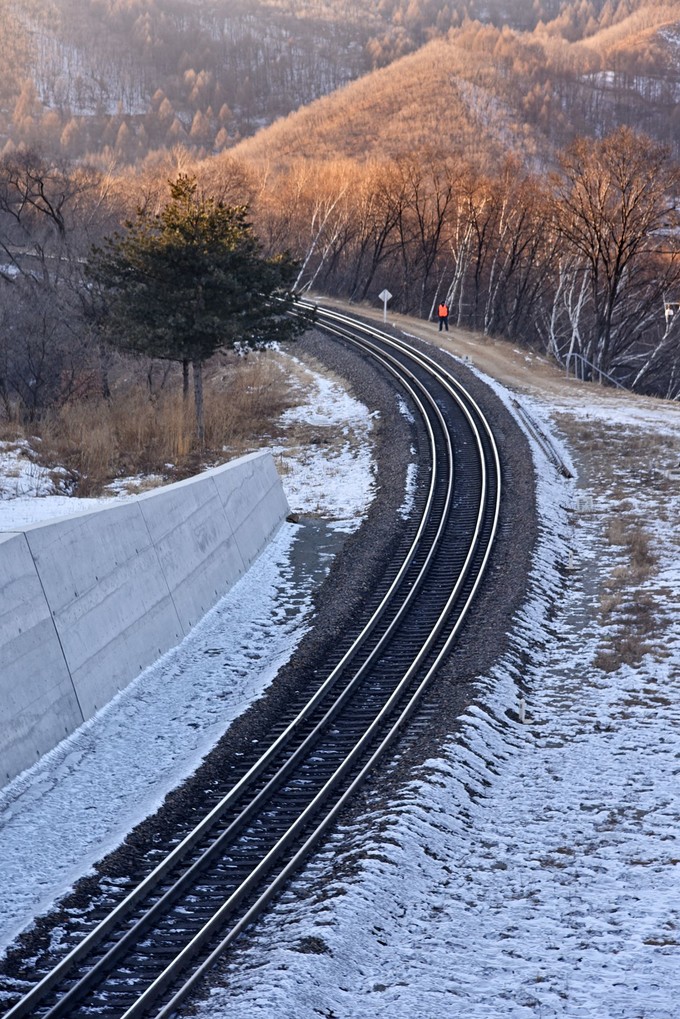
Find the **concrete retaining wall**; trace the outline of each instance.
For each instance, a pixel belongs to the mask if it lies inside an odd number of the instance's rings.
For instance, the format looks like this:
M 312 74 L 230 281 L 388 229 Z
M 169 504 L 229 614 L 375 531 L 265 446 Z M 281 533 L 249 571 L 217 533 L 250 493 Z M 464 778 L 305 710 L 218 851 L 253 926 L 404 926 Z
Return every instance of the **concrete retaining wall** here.
M 0 533 L 0 782 L 13 778 L 95 713 L 142 670 L 179 641 L 249 567 L 288 513 L 288 506 L 270 453 L 255 453 L 188 480 L 143 495 L 121 505 L 60 518 L 10 533 Z

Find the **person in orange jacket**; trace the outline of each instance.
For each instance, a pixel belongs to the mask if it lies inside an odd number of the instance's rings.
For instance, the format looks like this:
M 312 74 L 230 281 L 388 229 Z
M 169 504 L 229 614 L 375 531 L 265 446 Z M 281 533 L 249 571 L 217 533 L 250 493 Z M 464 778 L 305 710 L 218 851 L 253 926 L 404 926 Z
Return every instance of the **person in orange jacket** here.
M 443 328 L 448 332 L 448 323 L 449 309 L 446 303 L 443 302 L 438 305 L 439 332 Z

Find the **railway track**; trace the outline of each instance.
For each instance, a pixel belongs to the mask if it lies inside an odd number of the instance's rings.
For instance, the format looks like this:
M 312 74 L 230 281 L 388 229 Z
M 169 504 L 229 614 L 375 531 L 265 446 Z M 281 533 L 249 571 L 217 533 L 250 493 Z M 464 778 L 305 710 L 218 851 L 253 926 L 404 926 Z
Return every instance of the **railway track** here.
M 82 919 L 81 929 L 66 934 L 66 955 L 5 1011 L 7 1019 L 99 1016 L 123 1019 L 144 1016 L 169 1019 L 218 958 L 253 921 L 323 838 L 351 797 L 405 727 L 456 636 L 483 575 L 497 527 L 500 499 L 500 465 L 493 437 L 479 409 L 458 383 L 429 357 L 377 329 L 330 310 L 319 310 L 319 326 L 378 361 L 422 420 L 427 439 L 427 463 L 421 455 L 418 503 L 397 555 L 368 601 L 367 614 L 341 639 L 312 691 L 307 691 L 271 733 L 268 747 L 223 793 L 209 814 L 176 845 L 163 848 L 162 860 L 119 893 L 119 901 L 98 921 Z

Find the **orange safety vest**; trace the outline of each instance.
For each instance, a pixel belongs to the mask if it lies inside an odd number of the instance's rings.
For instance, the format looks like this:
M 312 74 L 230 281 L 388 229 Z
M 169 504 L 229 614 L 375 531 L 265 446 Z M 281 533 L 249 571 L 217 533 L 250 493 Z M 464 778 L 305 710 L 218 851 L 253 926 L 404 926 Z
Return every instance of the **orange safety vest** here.
M 442 303 L 439 306 L 438 312 L 439 316 L 443 318 L 448 317 L 448 309 L 447 305 Z

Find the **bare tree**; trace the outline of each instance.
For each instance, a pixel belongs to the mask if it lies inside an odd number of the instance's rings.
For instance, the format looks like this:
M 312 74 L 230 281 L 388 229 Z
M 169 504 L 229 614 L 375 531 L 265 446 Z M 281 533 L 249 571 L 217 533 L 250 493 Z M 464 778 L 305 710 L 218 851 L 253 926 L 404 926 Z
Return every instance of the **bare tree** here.
M 396 228 L 405 198 L 403 183 L 395 169 L 390 163 L 370 165 L 359 180 L 354 199 L 353 211 L 356 227 L 354 243 L 348 250 L 350 257 L 351 273 L 347 290 L 350 300 L 364 301 L 371 290 L 379 268 L 397 249 Z
M 15 403 L 28 421 L 38 418 L 51 406 L 72 399 L 90 389 L 98 373 L 98 346 L 91 343 L 86 311 L 87 292 L 82 285 L 82 256 L 108 215 L 108 184 L 98 175 L 51 164 L 35 153 L 21 152 L 0 161 L 0 288 L 3 297 L 0 314 L 0 357 L 2 361 L 0 388 L 5 409 Z
M 438 260 L 445 236 L 445 226 L 449 208 L 454 199 L 459 175 L 458 167 L 441 152 L 429 151 L 403 158 L 397 162 L 403 183 L 404 202 L 397 208 L 402 270 L 402 304 L 405 310 L 412 310 L 422 315 L 425 309 L 432 275 Z
M 569 258 L 570 272 L 587 280 L 588 300 L 579 302 L 580 316 L 578 333 L 581 354 L 597 370 L 611 372 L 643 340 L 646 322 L 638 317 L 641 309 L 655 302 L 660 315 L 664 296 L 676 271 L 677 263 L 674 252 L 661 262 L 658 256 L 659 248 L 671 246 L 671 238 L 678 219 L 677 203 L 680 175 L 666 148 L 623 128 L 598 143 L 581 139 L 569 148 L 562 161 L 563 177 L 558 186 L 555 210 L 557 229 Z

